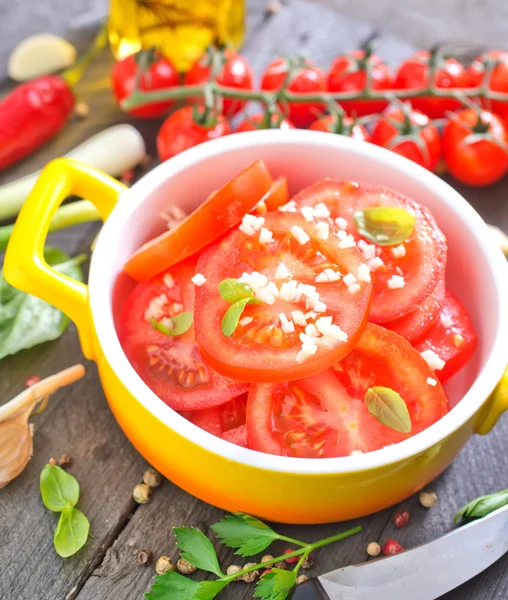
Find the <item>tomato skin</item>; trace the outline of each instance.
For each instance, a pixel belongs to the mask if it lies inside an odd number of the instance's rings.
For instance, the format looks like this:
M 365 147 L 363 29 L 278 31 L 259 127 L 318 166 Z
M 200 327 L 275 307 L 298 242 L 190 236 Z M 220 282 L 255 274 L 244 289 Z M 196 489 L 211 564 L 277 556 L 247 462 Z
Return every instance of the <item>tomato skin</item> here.
M 477 346 L 478 338 L 467 310 L 460 300 L 450 291 L 447 289 L 440 317 L 430 329 L 424 338 L 414 345 L 415 349 L 419 352 L 431 350 L 446 362 L 442 370 L 436 370 L 433 375 L 443 384 L 460 370 L 469 361 Z M 451 325 L 445 321 L 446 319 L 450 321 Z
M 363 125 L 355 124 L 353 119 L 347 116 L 343 118 L 343 132 L 337 132 L 341 135 L 346 135 L 347 137 L 351 137 L 360 141 L 370 141 L 370 136 L 367 130 Z M 334 115 L 327 115 L 318 119 L 311 124 L 309 128 L 310 130 L 327 132 L 331 133 L 335 133 L 335 129 L 337 122 L 337 117 Z
M 198 252 L 232 227 L 238 224 L 246 213 L 253 209 L 259 201 L 271 188 L 273 181 L 264 161 L 255 161 L 217 191 L 212 193 L 205 202 L 190 215 L 176 226 L 143 245 L 124 266 L 124 270 L 137 281 L 146 281 L 171 266 Z
M 250 116 L 239 124 L 234 133 L 238 133 L 250 131 L 254 131 L 265 128 L 263 126 L 264 116 L 261 114 L 257 114 Z M 276 115 L 272 115 L 272 124 L 270 128 L 280 129 L 282 130 L 295 129 L 295 125 L 290 120 L 285 118 L 281 119 Z
M 508 154 L 506 148 L 508 144 L 508 131 L 501 118 L 485 110 L 481 110 L 481 120 L 488 124 L 488 134 L 501 142 L 497 143 L 486 137 L 472 143 L 464 143 L 465 138 L 473 133 L 478 121 L 478 113 L 473 109 L 466 109 L 457 113 L 455 118 L 448 121 L 443 132 L 443 148 L 444 156 L 449 172 L 459 181 L 470 186 L 483 186 L 492 184 L 502 178 L 508 172 Z
M 254 87 L 254 74 L 247 60 L 232 49 L 227 48 L 224 53 L 226 61 L 215 78 L 216 82 L 223 86 L 245 90 L 252 90 Z M 184 80 L 184 85 L 199 85 L 208 81 L 210 76 L 211 66 L 204 64 L 207 57 L 204 55 L 198 59 L 186 74 Z M 223 112 L 226 116 L 231 117 L 240 111 L 246 103 L 245 101 L 223 98 Z
M 256 207 L 256 213 L 262 213 L 276 211 L 280 205 L 281 207 L 289 201 L 289 193 L 287 179 L 284 177 L 280 177 L 275 180 L 270 188 L 262 198 Z
M 119 340 L 126 355 L 138 374 L 159 398 L 175 410 L 198 410 L 222 404 L 247 391 L 248 386 L 228 379 L 214 372 L 203 358 L 196 346 L 194 326 L 180 336 L 174 337 L 166 335 L 154 329 L 146 316 L 153 299 L 163 296 L 163 316 L 172 316 L 182 311 L 194 311 L 194 285 L 189 279 L 194 275 L 197 259 L 193 257 L 182 262 L 147 282 L 139 283 L 129 295 L 117 325 Z M 167 274 L 171 275 L 174 285 L 168 287 L 164 280 Z
M 163 56 L 157 56 L 140 79 L 139 89 L 143 91 L 150 91 L 179 86 L 179 74 L 171 62 Z M 111 75 L 113 92 L 118 104 L 133 91 L 137 69 L 136 55 L 131 55 L 115 63 Z M 169 100 L 135 108 L 128 111 L 128 114 L 141 118 L 150 118 L 159 116 L 167 112 L 175 101 Z
M 403 124 L 405 119 L 404 112 L 400 109 L 392 109 L 377 121 L 372 132 L 371 142 L 375 144 L 389 149 L 394 152 L 403 156 L 432 171 L 436 170 L 441 154 L 441 139 L 437 127 L 429 123 L 429 118 L 419 110 L 410 110 L 410 121 L 416 130 L 405 135 L 391 121 Z M 426 149 L 426 153 L 410 138 L 417 135 Z M 392 144 L 399 135 L 399 140 Z
M 357 64 L 365 59 L 365 52 L 361 50 L 356 50 L 344 56 L 337 57 L 332 64 L 327 79 L 327 91 L 332 92 L 356 92 L 365 90 L 367 78 L 365 68 Z M 382 112 L 388 105 L 388 101 L 382 100 L 348 100 L 338 102 L 349 115 L 362 116 Z M 372 79 L 372 89 L 377 91 L 393 89 L 393 74 L 389 67 L 381 61 L 379 57 L 372 55 L 370 59 Z
M 295 71 L 288 86 L 288 91 L 295 93 L 319 93 L 326 91 L 326 83 L 324 71 L 318 67 L 314 66 L 312 62 L 306 59 L 303 67 Z M 260 87 L 265 91 L 275 91 L 281 88 L 285 80 L 288 69 L 288 63 L 286 59 L 282 58 L 278 58 L 269 64 L 262 75 Z M 322 108 L 321 103 L 310 103 L 294 102 L 289 104 L 289 118 L 296 126 L 305 128 L 315 119 L 316 115 Z
M 427 88 L 429 84 L 429 65 L 430 53 L 426 51 L 419 51 L 411 58 L 401 63 L 395 77 L 393 89 L 402 90 L 419 90 Z M 471 78 L 466 68 L 453 58 L 449 58 L 444 60 L 436 72 L 435 79 L 436 88 L 453 90 L 459 88 L 466 88 L 471 87 Z M 456 110 L 463 106 L 459 100 L 434 97 L 415 97 L 410 100 L 413 108 L 418 109 L 431 118 L 438 118 L 445 117 L 447 112 Z
M 448 401 L 441 385 L 431 386 L 426 381 L 434 373 L 416 350 L 405 340 L 393 332 L 369 323 L 356 347 L 336 365 L 326 371 L 297 381 L 268 384 L 253 384 L 250 389 L 247 404 L 247 427 L 249 446 L 253 449 L 278 455 L 311 458 L 322 458 L 348 455 L 355 451 L 370 452 L 411 437 L 430 426 L 448 412 Z M 406 435 L 381 424 L 368 410 L 364 401 L 365 392 L 372 386 L 389 387 L 400 394 L 407 404 L 412 423 L 412 431 Z
M 502 93 L 508 93 L 508 52 L 499 50 L 490 50 L 484 57 L 500 61 L 494 68 L 490 81 L 489 90 Z M 471 80 L 471 85 L 477 87 L 481 85 L 485 76 L 485 69 L 481 56 L 469 66 L 469 73 Z M 506 119 L 508 118 L 508 102 L 499 100 L 482 99 L 482 105 L 488 110 Z
M 216 122 L 211 126 L 203 125 L 195 121 L 193 115 L 194 107 L 187 106 L 176 111 L 167 118 L 162 125 L 157 135 L 157 149 L 160 160 L 164 161 L 192 147 L 212 139 L 220 138 L 231 133 L 230 126 L 225 117 L 217 114 L 215 118 Z

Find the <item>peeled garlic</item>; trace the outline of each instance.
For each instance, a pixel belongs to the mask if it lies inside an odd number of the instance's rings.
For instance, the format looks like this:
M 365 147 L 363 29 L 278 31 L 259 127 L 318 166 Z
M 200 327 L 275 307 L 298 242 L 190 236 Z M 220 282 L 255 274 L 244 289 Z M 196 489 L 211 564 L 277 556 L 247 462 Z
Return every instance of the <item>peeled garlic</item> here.
M 494 236 L 502 251 L 505 256 L 508 256 L 508 237 L 501 229 L 497 227 L 492 225 L 487 225 Z
M 76 60 L 77 52 L 73 45 L 61 37 L 50 34 L 37 34 L 26 38 L 13 50 L 8 60 L 7 70 L 9 77 L 18 82 L 26 81 L 44 75 L 56 72 L 74 64 Z
M 32 448 L 33 426 L 28 420 L 36 405 L 44 400 L 61 387 L 65 386 L 83 377 L 85 371 L 83 365 L 76 365 L 47 378 L 28 388 L 6 404 L 0 407 L 0 488 L 4 487 L 24 470 L 32 455 Z

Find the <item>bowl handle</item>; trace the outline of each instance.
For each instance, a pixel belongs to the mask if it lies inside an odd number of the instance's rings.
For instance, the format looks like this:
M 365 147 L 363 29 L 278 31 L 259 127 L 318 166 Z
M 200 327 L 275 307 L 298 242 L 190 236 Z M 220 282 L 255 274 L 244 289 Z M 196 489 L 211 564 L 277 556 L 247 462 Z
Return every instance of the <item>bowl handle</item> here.
M 16 288 L 39 297 L 61 310 L 76 324 L 84 355 L 88 358 L 93 358 L 93 326 L 88 305 L 88 286 L 61 273 L 50 267 L 44 259 L 44 246 L 52 219 L 57 209 L 67 196 L 74 195 L 89 199 L 96 207 L 103 221 L 107 218 L 117 203 L 120 193 L 127 188 L 123 184 L 103 173 L 76 161 L 68 159 L 56 159 L 45 167 L 24 204 L 15 225 L 6 253 L 4 265 L 4 273 L 7 281 Z
M 481 434 L 487 434 L 493 428 L 501 414 L 508 409 L 508 366 L 501 379 L 488 399 L 480 413 L 474 427 L 475 432 Z

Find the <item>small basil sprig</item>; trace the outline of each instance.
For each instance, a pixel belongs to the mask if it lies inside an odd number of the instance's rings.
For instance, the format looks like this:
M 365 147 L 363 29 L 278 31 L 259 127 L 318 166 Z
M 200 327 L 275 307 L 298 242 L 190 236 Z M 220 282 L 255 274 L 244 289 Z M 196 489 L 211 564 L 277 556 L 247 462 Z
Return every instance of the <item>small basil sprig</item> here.
M 173 336 L 179 336 L 189 330 L 193 322 L 193 313 L 190 311 L 185 311 L 170 318 L 171 322 L 171 328 L 169 328 L 154 318 L 150 321 L 153 328 L 154 329 L 166 335 Z
M 219 292 L 222 298 L 227 301 L 232 303 L 226 312 L 221 323 L 223 334 L 229 337 L 233 334 L 237 327 L 241 316 L 245 308 L 249 304 L 260 304 L 259 300 L 255 298 L 255 294 L 252 288 L 245 283 L 241 283 L 236 279 L 231 278 L 223 280 L 219 284 Z
M 75 478 L 56 465 L 46 464 L 41 472 L 40 481 L 40 489 L 43 502 L 48 509 L 61 514 L 54 535 L 54 544 L 56 552 L 62 557 L 66 558 L 76 553 L 83 547 L 87 540 L 89 532 L 90 524 L 86 516 L 75 507 L 79 499 L 79 484 Z
M 479 497 L 466 504 L 454 517 L 454 523 L 457 523 L 461 519 L 476 519 L 484 517 L 496 510 L 508 504 L 508 489 L 491 494 Z
M 396 431 L 404 433 L 409 433 L 412 427 L 411 420 L 407 406 L 402 397 L 395 391 L 389 388 L 377 386 L 368 389 L 365 395 L 364 400 L 368 410 L 380 423 L 387 426 Z
M 398 245 L 404 242 L 411 234 L 414 228 L 416 220 L 414 216 L 404 209 L 400 207 L 385 207 L 381 206 L 368 208 L 354 212 L 354 220 L 359 233 L 365 238 L 375 244 L 382 246 L 389 246 Z

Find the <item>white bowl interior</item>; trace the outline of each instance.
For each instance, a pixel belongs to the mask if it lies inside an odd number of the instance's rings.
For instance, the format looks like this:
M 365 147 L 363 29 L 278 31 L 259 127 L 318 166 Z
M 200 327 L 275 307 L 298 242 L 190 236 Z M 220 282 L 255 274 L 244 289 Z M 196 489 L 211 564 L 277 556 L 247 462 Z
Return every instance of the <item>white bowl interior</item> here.
M 238 134 L 197 147 L 162 164 L 136 184 L 126 193 L 106 224 L 98 242 L 91 270 L 90 287 L 93 315 L 102 322 L 97 328 L 101 344 L 110 359 L 118 358 L 122 376 L 135 385 L 144 397 L 151 394 L 148 389 L 128 366 L 112 326 L 113 288 L 125 262 L 142 243 L 165 228 L 160 216 L 172 203 L 189 212 L 204 201 L 209 194 L 254 160 L 263 158 L 274 176 L 286 175 L 292 193 L 324 177 L 355 180 L 391 187 L 410 196 L 430 209 L 448 240 L 447 284 L 468 307 L 481 342 L 474 358 L 446 387 L 452 407 L 464 397 L 473 384 L 478 385 L 476 397 L 462 416 L 471 415 L 491 391 L 502 372 L 506 355 L 492 364 L 494 353 L 501 344 L 501 332 L 508 333 L 506 311 L 508 271 L 501 253 L 489 237 L 487 228 L 479 216 L 462 197 L 443 181 L 405 159 L 377 147 L 338 136 L 314 132 L 290 131 Z M 131 285 L 125 277 L 119 279 L 114 294 L 117 310 Z M 489 363 L 492 369 L 481 382 L 479 375 Z M 429 430 L 397 446 L 408 445 L 416 439 L 427 434 Z

